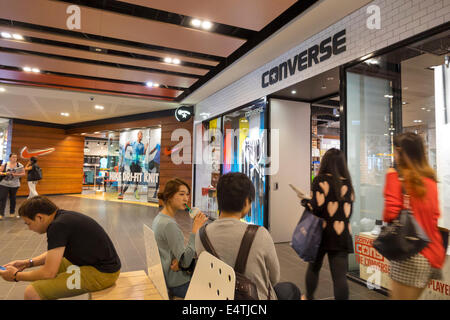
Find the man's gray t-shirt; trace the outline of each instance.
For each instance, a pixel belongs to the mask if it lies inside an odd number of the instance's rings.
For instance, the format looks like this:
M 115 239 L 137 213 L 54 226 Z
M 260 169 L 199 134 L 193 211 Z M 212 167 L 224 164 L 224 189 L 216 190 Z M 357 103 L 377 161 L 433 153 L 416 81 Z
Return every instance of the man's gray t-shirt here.
M 17 188 L 20 187 L 20 177 L 16 176 L 8 175 L 6 176 L 4 176 L 4 177 L 0 183 L 0 185 L 7 187 L 13 188 Z M 15 166 L 11 167 L 9 162 L 7 162 L 5 172 L 22 173 L 24 172 L 24 169 L 23 165 L 18 162 Z
M 277 299 L 273 286 L 279 282 L 280 278 L 280 268 L 273 240 L 268 231 L 263 227 L 259 227 L 250 250 L 244 275 L 256 284 L 257 288 L 258 294 L 260 300 L 267 300 L 268 296 L 268 288 L 270 288 L 270 296 L 273 301 Z M 222 261 L 234 268 L 241 242 L 247 227 L 246 223 L 234 218 L 223 218 L 210 223 L 206 228 L 207 235 L 214 249 Z M 203 246 L 198 232 L 195 238 L 195 247 L 198 255 L 205 250 Z
M 177 259 L 182 267 L 188 267 L 195 255 L 195 235 L 191 233 L 187 245 L 184 244 L 184 236 L 174 218 L 160 212 L 155 218 L 153 222 L 152 227 L 158 247 L 167 287 L 171 288 L 183 285 L 191 280 L 191 275 L 186 272 L 180 270 L 180 271 L 175 272 L 170 269 L 170 266 L 173 259 Z

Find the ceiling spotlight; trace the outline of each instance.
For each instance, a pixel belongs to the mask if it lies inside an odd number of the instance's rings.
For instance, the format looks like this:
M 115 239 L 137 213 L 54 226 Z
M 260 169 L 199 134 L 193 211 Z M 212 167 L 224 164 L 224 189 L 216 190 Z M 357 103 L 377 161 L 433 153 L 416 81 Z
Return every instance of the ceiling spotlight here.
M 1 87 L 0 88 L 0 92 L 5 92 L 6 91 L 5 88 Z
M 194 27 L 200 27 L 202 23 L 202 21 L 198 19 L 193 19 L 192 18 L 191 23 Z
M 16 40 L 24 40 L 23 36 L 19 34 L 13 34 L 12 37 Z
M 168 57 L 166 57 L 165 59 L 164 57 L 164 62 L 168 63 L 172 63 L 172 58 Z
M 63 113 L 65 112 L 61 113 L 61 116 L 63 116 L 67 117 L 71 114 L 67 113 Z
M 426 110 L 426 108 L 424 107 L 422 107 L 421 110 Z
M 387 94 L 383 96 L 386 98 L 390 98 L 391 99 L 395 97 L 392 95 Z
M 148 87 L 152 87 L 153 86 L 153 82 L 149 82 L 151 81 L 147 82 L 146 83 L 147 88 Z
M 103 110 L 104 108 L 104 106 L 99 105 L 95 105 L 95 109 L 99 110 Z
M 334 80 L 334 77 L 327 77 L 327 80 L 330 81 Z
M 153 86 L 154 87 L 158 87 L 161 86 L 157 83 L 154 83 Z
M 373 59 L 373 58 L 371 59 L 367 59 L 369 60 L 365 61 L 365 63 L 371 65 L 375 65 L 379 64 L 379 61 L 377 59 Z
M 425 111 L 430 112 L 431 112 L 431 109 L 428 109 Z
M 293 90 L 292 89 L 291 94 L 296 94 L 296 92 L 297 91 Z
M 409 103 L 405 101 L 402 102 L 403 105 L 407 105 Z
M 412 122 L 417 123 L 422 123 L 422 120 L 415 120 Z
M 99 134 L 101 132 L 96 131 L 98 132 L 94 132 L 94 134 Z
M 40 73 L 40 69 L 36 68 L 32 68 L 31 71 L 35 73 Z
M 211 29 L 212 25 L 212 23 L 208 21 L 203 21 L 202 24 L 202 28 L 206 30 L 207 30 Z
M 8 39 L 12 38 L 11 34 L 7 32 L 2 32 L 1 35 L 2 37 Z
M 180 60 L 176 58 L 175 57 L 172 61 L 173 64 L 180 64 Z
M 32 72 L 32 68 L 29 67 L 25 67 L 24 66 L 23 71 L 28 72 Z

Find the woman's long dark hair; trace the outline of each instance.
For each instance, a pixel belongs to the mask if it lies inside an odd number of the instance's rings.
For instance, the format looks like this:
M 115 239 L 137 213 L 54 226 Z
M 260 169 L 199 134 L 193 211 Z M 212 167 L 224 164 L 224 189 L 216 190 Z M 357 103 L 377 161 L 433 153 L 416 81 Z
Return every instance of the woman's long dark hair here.
M 422 138 L 417 134 L 410 132 L 405 132 L 394 137 L 394 146 L 398 153 L 399 157 L 397 160 L 398 169 L 405 182 L 406 191 L 411 194 L 420 198 L 426 194 L 426 188 L 422 180 L 423 176 L 429 178 L 437 182 L 436 172 L 430 166 L 426 157 L 424 144 Z
M 333 148 L 327 151 L 324 155 L 322 159 L 319 171 L 319 175 L 331 174 L 333 178 L 333 189 L 337 199 L 342 199 L 340 192 L 341 188 L 343 184 L 341 178 L 345 178 L 348 182 L 350 188 L 349 192 L 353 193 L 353 189 L 351 177 L 347 167 L 346 160 L 343 152 L 337 149 Z

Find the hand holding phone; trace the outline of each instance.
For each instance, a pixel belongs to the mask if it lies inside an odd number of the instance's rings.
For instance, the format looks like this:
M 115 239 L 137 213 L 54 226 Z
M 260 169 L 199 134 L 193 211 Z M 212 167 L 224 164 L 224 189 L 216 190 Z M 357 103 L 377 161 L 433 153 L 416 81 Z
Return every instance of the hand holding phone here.
M 0 266 L 0 270 L 4 271 L 5 270 L 7 269 L 2 266 Z
M 291 184 L 288 185 L 292 188 L 292 189 L 295 193 L 296 192 L 298 198 L 302 200 L 303 199 L 311 199 L 311 197 L 307 196 L 303 191 L 297 188 Z

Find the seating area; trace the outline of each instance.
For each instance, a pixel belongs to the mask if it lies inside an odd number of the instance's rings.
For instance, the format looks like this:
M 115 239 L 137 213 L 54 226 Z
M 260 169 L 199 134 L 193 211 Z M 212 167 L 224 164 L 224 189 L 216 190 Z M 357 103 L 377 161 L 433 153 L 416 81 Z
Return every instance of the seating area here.
M 121 273 L 115 285 L 107 289 L 91 293 L 90 300 L 169 300 L 168 290 L 165 281 L 157 245 L 153 232 L 147 225 L 143 226 L 147 268 L 147 275 L 144 270 Z M 185 300 L 234 300 L 235 276 L 233 268 L 210 254 L 203 251 L 199 258 L 186 295 Z M 171 298 L 177 300 L 181 298 L 175 297 Z

